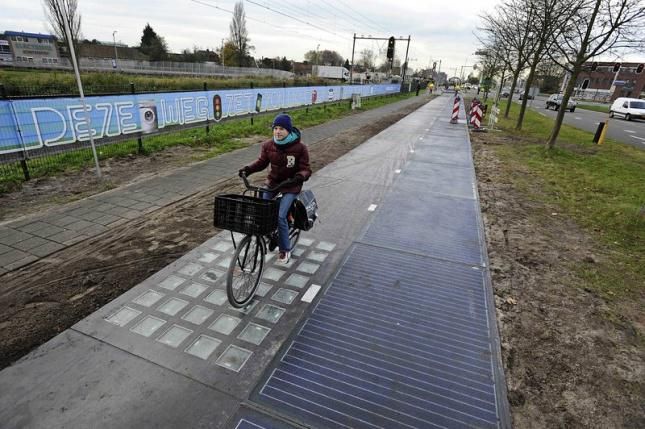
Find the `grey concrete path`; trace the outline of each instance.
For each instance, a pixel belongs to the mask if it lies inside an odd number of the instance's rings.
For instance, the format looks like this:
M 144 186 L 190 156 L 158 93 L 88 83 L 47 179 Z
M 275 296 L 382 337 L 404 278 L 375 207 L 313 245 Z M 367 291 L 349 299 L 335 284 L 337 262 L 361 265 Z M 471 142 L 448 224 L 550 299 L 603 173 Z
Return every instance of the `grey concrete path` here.
M 0 223 L 0 275 L 24 266 L 80 241 L 94 237 L 130 220 L 135 219 L 192 195 L 212 185 L 216 180 L 233 176 L 239 167 L 248 163 L 257 157 L 258 147 L 254 146 L 167 173 L 123 187 L 95 195 L 50 211 Z M 303 139 L 309 145 L 315 145 L 318 141 L 342 131 L 368 124 L 404 105 L 416 102 L 415 98 L 402 101 L 303 130 Z
M 312 408 L 332 400 L 334 415 L 344 414 L 349 427 L 509 427 L 491 288 L 466 124 L 447 125 L 452 103 L 450 96 L 436 99 L 320 171 L 308 183 L 319 199 L 321 220 L 312 231 L 304 233 L 288 267 L 276 267 L 271 254 L 256 300 L 242 312 L 227 306 L 223 278 L 233 249 L 229 234 L 220 233 L 0 373 L 0 423 L 6 428 L 173 428 L 178 427 L 263 428 L 341 427 Z M 328 379 L 309 381 L 305 393 L 290 393 L 290 397 L 305 401 L 316 385 L 327 388 L 304 408 L 285 408 L 286 401 L 275 394 L 299 383 L 275 376 L 295 353 L 303 353 L 302 342 L 329 333 L 330 337 L 315 355 L 331 354 L 335 359 L 354 360 L 360 353 L 348 347 L 367 347 L 370 352 L 357 362 L 358 367 L 380 368 L 388 373 L 367 375 L 368 388 L 341 376 L 342 391 Z M 156 180 L 176 184 L 177 199 L 191 178 L 212 180 L 214 167 L 200 164 Z M 256 156 L 252 149 L 228 155 L 227 163 L 217 164 L 229 177 L 244 159 Z M 356 264 L 368 259 L 373 270 L 355 272 Z M 412 373 L 399 380 L 389 366 Z M 297 381 L 315 372 L 305 367 L 298 371 Z M 393 325 L 404 343 L 391 344 Z M 379 326 L 391 316 L 402 317 L 391 325 Z M 354 288 L 363 285 L 373 286 L 368 295 Z M 387 278 L 386 291 L 378 285 Z M 302 364 L 320 364 L 304 358 Z M 357 307 L 341 308 L 349 302 Z

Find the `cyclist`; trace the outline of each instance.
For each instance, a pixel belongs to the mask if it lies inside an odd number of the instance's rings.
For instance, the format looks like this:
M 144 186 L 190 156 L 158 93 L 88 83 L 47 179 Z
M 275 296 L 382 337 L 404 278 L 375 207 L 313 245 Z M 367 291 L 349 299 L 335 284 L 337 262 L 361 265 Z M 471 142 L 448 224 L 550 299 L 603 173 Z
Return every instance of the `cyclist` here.
M 279 254 L 277 264 L 288 264 L 290 257 L 289 230 L 287 216 L 290 208 L 297 195 L 301 190 L 303 182 L 309 179 L 311 172 L 308 149 L 301 141 L 301 132 L 292 125 L 291 117 L 286 114 L 278 114 L 272 122 L 273 138 L 266 141 L 262 144 L 259 159 L 239 170 L 239 175 L 249 175 L 263 170 L 270 165 L 270 169 L 265 184 L 269 187 L 273 187 L 286 180 L 292 181 L 277 191 L 282 193 L 278 217 L 278 242 Z M 276 194 L 264 192 L 263 198 L 268 199 L 273 198 Z M 275 249 L 272 245 L 269 250 Z

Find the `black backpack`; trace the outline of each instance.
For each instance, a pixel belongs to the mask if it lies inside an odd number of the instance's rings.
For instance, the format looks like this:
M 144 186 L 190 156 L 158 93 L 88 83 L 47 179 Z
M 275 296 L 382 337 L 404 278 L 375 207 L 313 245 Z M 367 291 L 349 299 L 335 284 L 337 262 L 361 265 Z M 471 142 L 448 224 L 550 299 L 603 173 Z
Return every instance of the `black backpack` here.
M 317 211 L 318 207 L 317 202 L 313 193 L 311 190 L 303 190 L 298 195 L 294 201 L 293 205 L 294 219 L 294 226 L 299 229 L 306 231 L 310 230 L 313 226 L 318 216 Z

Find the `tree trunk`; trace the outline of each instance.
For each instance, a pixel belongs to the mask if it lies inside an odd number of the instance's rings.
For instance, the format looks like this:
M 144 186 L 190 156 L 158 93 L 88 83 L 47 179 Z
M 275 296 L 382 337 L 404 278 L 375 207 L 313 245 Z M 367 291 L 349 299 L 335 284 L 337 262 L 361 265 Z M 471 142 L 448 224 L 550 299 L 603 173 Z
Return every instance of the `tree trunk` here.
M 531 65 L 530 71 L 525 84 L 524 93 L 521 106 L 520 111 L 516 125 L 515 129 L 519 131 L 522 129 L 523 121 L 525 113 L 528 100 L 527 96 L 529 91 L 530 86 L 531 86 L 535 76 L 535 71 L 537 66 L 538 60 L 534 61 L 532 67 Z
M 512 101 L 512 95 L 517 85 L 517 81 L 519 77 L 519 75 L 521 71 L 521 65 L 518 63 L 516 70 L 513 73 L 513 79 L 509 93 L 509 98 L 508 98 L 504 116 L 504 118 L 508 119 L 511 105 Z
M 568 102 L 575 87 L 575 83 L 580 72 L 581 68 L 581 64 L 575 64 L 572 75 L 571 75 L 564 92 L 562 102 L 555 121 L 550 137 L 546 144 L 546 149 L 551 149 L 555 146 L 556 140 L 559 134 Z

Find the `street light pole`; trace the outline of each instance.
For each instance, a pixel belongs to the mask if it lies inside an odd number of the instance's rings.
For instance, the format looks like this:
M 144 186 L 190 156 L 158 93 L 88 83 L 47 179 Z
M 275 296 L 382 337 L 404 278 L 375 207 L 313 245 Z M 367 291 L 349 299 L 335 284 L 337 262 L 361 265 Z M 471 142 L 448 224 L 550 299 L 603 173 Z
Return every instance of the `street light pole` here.
M 116 44 L 115 35 L 118 31 L 114 30 L 116 31 L 113 31 L 114 52 L 115 56 L 114 68 L 118 70 L 118 59 L 117 48 Z

